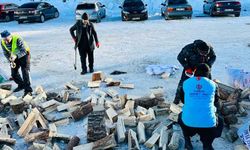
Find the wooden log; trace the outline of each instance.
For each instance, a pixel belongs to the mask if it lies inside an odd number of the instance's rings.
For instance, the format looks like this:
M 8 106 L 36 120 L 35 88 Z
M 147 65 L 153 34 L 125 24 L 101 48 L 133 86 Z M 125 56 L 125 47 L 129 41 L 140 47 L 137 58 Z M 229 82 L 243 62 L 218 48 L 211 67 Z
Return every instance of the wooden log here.
M 31 95 L 27 94 L 23 99 L 23 101 L 24 101 L 28 104 L 30 104 L 33 98 Z
M 243 99 L 247 99 L 249 97 L 250 93 L 250 88 L 247 88 L 241 92 L 241 94 L 240 98 Z
M 154 118 L 149 114 L 147 114 L 139 117 L 139 121 L 143 122 L 148 121 L 150 121 Z
M 174 133 L 173 131 L 173 134 L 171 138 L 168 146 L 170 150 L 177 150 L 179 146 L 180 138 L 180 134 L 179 133 L 175 131 Z
M 239 104 L 238 109 L 241 116 L 244 117 L 248 115 L 248 113 L 245 109 L 241 104 Z
M 57 143 L 54 143 L 52 150 L 61 150 L 61 149 L 58 145 Z
M 224 116 L 224 122 L 227 124 L 236 124 L 238 122 L 238 118 L 235 116 L 237 115 L 231 114 L 230 115 Z
M 124 108 L 127 101 L 127 95 L 122 95 L 121 97 L 120 95 L 121 108 Z
M 221 89 L 223 91 L 224 91 L 228 93 L 233 93 L 236 89 L 232 87 L 219 82 L 216 82 L 220 90 Z
M 69 99 L 69 92 L 67 91 L 65 91 L 63 95 L 63 102 L 66 103 Z
M 234 105 L 231 105 L 227 106 L 223 106 L 222 109 L 221 113 L 224 115 L 235 114 L 239 111 L 238 110 L 236 106 Z
M 57 133 L 57 126 L 53 123 L 51 124 L 49 124 L 49 137 L 54 137 Z
M 25 121 L 24 115 L 23 114 L 20 114 L 16 115 L 17 122 L 19 127 L 21 127 Z
M 44 130 L 46 131 L 35 132 L 37 133 L 31 133 L 25 136 L 24 139 L 26 142 L 33 142 L 39 140 L 37 141 L 42 140 L 47 140 L 49 137 L 49 130 Z
M 32 100 L 31 101 L 30 103 L 33 105 L 37 106 L 42 103 L 46 101 L 47 97 L 46 93 L 44 92 L 38 95 Z
M 146 140 L 145 127 L 143 123 L 141 122 L 139 122 L 137 127 L 137 131 L 140 145 L 141 144 L 144 143 Z
M 113 98 L 119 97 L 119 94 L 116 90 L 112 89 L 108 89 L 107 92 L 108 96 L 112 97 Z
M 92 150 L 93 149 L 94 143 L 92 142 L 90 143 L 89 143 L 77 146 L 72 149 L 74 150 Z
M 168 144 L 169 139 L 169 135 L 171 133 L 163 128 L 162 129 L 160 133 L 159 146 L 159 147 L 163 149 L 166 149 Z
M 10 104 L 12 109 L 15 115 L 16 114 L 20 114 L 24 112 L 22 111 L 24 111 L 29 108 L 28 107 L 25 103 L 26 102 L 19 100 L 13 100 L 15 101 L 11 101 Z
M 17 100 L 17 97 L 12 95 L 10 96 L 9 96 L 1 100 L 1 103 L 5 105 L 12 101 Z
M 168 119 L 174 121 L 174 122 L 178 122 L 178 114 L 173 113 L 170 113 L 169 117 L 168 115 Z
M 8 129 L 9 128 L 11 130 L 13 130 L 13 128 L 9 119 L 10 118 L 1 118 L 0 116 L 0 125 L 6 125 Z
M 159 127 L 162 123 L 159 121 L 156 120 L 152 121 L 144 122 L 145 129 L 146 133 L 147 136 L 151 136 L 154 130 Z
M 70 83 L 66 83 L 65 85 L 65 89 L 77 91 L 75 92 L 78 92 L 81 90 L 79 88 Z
M 73 102 L 69 102 L 65 104 L 59 105 L 57 108 L 58 111 L 63 111 L 70 108 L 71 107 L 75 107 L 73 106 L 79 105 L 83 102 L 80 101 L 71 101 Z
M 114 134 L 113 134 L 106 136 L 106 137 L 95 142 L 94 142 L 93 146 L 93 150 L 98 150 L 102 149 L 103 150 L 115 147 L 117 144 L 115 139 Z
M 136 111 L 136 116 L 139 117 L 147 114 L 148 112 L 148 110 L 147 109 L 140 106 L 137 106 L 136 110 L 135 113 Z
M 169 114 L 169 110 L 171 109 L 167 108 L 159 108 L 156 106 L 155 105 L 152 109 L 154 110 L 156 116 L 168 115 Z
M 231 130 L 230 128 L 228 132 L 226 132 L 226 137 L 228 141 L 232 143 L 235 142 L 238 138 L 238 133 L 237 135 L 238 129 L 236 128 L 231 128 Z
M 112 107 L 108 109 L 107 108 L 106 113 L 108 117 L 113 123 L 117 121 L 117 117 L 118 115 L 116 111 L 112 108 Z
M 114 80 L 110 82 L 105 83 L 107 84 L 105 85 L 109 87 L 110 86 L 118 86 L 122 83 L 120 81 L 116 81 Z
M 14 145 L 16 143 L 16 139 L 10 138 L 8 138 L 0 137 L 0 143 L 10 144 Z
M 162 102 L 163 100 L 164 102 L 164 99 L 160 97 L 153 97 L 153 98 L 149 96 L 145 96 L 147 97 L 137 98 L 133 101 L 135 101 L 135 106 L 138 107 L 136 106 L 141 106 L 147 109 L 158 105 L 158 103 Z
M 61 104 L 57 101 L 53 99 L 51 100 L 50 100 L 40 104 L 39 106 L 43 108 L 44 109 L 45 109 L 54 105 L 58 105 Z
M 148 148 L 152 148 L 154 145 L 158 140 L 160 136 L 160 134 L 156 133 L 155 133 L 143 144 Z
M 170 106 L 170 109 L 173 113 L 178 114 L 182 111 L 182 108 L 177 105 L 172 103 Z
M 70 122 L 69 118 L 67 118 L 53 122 L 56 126 L 64 126 L 69 124 Z
M 135 112 L 134 114 L 135 101 L 129 100 L 126 102 L 125 108 L 129 108 L 131 115 L 132 116 L 134 116 Z
M 137 139 L 136 132 L 135 132 L 131 129 L 129 129 L 128 136 L 128 150 L 140 150 L 140 147 Z
M 72 136 L 65 134 L 60 134 L 59 133 L 55 134 L 52 138 L 52 140 L 59 141 L 65 141 L 63 142 L 67 143 L 71 140 Z
M 38 85 L 35 89 L 35 94 L 37 94 L 38 95 L 43 93 L 44 92 L 45 92 L 43 87 L 40 85 Z
M 250 110 L 250 101 L 241 101 L 239 104 L 243 106 L 245 109 Z
M 8 131 L 7 124 L 0 124 L 0 137 L 6 138 L 10 138 L 11 137 L 8 133 Z
M 88 87 L 91 88 L 99 88 L 101 84 L 101 81 L 89 81 L 88 83 Z
M 103 74 L 101 71 L 97 71 L 99 72 L 94 72 L 92 75 L 92 81 L 102 81 L 104 75 Z
M 67 146 L 67 150 L 73 150 L 73 147 L 77 146 L 79 144 L 80 140 L 80 138 L 76 136 L 73 136 L 69 142 Z
M 148 114 L 153 118 L 151 119 L 156 119 L 156 117 L 153 109 L 151 108 L 148 109 Z
M 71 113 L 72 118 L 76 121 L 80 120 L 81 119 L 93 111 L 93 108 L 90 102 L 87 104 L 82 106 Z
M 116 127 L 117 135 L 118 143 L 124 142 L 126 136 L 125 135 L 126 130 L 125 127 L 124 122 L 122 117 L 118 117 L 118 119 Z
M 164 89 L 162 88 L 155 88 L 150 90 L 151 92 L 152 93 L 156 96 L 154 97 L 164 97 Z
M 120 86 L 118 87 L 125 89 L 134 89 L 134 84 L 120 84 Z
M 0 89 L 0 99 L 3 99 L 11 95 L 12 92 L 8 90 Z
M 2 150 L 14 150 L 12 148 L 6 145 L 5 144 L 2 148 Z
M 134 115 L 131 115 L 131 113 L 130 108 L 126 107 L 128 108 L 125 108 L 121 110 L 118 112 L 119 116 L 127 117 L 132 116 Z
M 12 84 L 2 84 L 1 86 L 0 84 L 0 89 L 11 91 L 12 87 Z
M 126 117 L 122 116 L 124 121 L 124 125 L 127 126 L 132 126 L 130 127 L 136 126 L 137 122 L 137 121 L 135 116 Z

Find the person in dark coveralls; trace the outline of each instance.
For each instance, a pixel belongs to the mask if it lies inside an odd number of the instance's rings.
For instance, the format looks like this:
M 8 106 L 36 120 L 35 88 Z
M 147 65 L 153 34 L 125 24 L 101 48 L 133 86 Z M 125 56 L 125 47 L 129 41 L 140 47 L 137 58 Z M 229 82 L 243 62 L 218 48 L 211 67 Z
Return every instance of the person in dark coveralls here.
M 30 80 L 30 49 L 26 43 L 20 36 L 16 35 L 11 35 L 11 33 L 6 30 L 1 33 L 1 35 L 2 39 L 1 44 L 4 54 L 7 59 L 11 64 L 11 75 L 14 81 L 18 86 L 17 88 L 13 90 L 13 92 L 17 92 L 23 90 L 24 88 L 24 95 L 23 97 L 27 95 L 27 94 L 32 95 L 32 91 Z M 22 78 L 19 73 L 19 68 L 21 68 L 22 74 Z
M 99 48 L 100 44 L 99 45 L 97 34 L 94 27 L 93 22 L 92 24 L 89 20 L 89 17 L 87 13 L 84 13 L 82 16 L 82 21 L 77 21 L 70 29 L 70 33 L 75 43 L 75 49 L 78 48 L 80 56 L 82 68 L 81 76 L 87 73 L 86 58 L 87 57 L 88 57 L 89 65 L 89 71 L 90 73 L 94 72 L 94 51 L 95 47 L 94 42 L 95 39 L 96 47 Z M 76 30 L 76 35 L 75 33 Z
M 185 140 L 185 148 L 189 150 L 193 149 L 190 138 L 196 134 L 199 134 L 201 142 L 203 143 L 203 150 L 213 150 L 212 144 L 215 138 L 220 137 L 223 129 L 223 119 L 219 116 L 217 112 L 218 102 L 219 97 L 216 83 L 209 79 L 210 73 L 210 69 L 207 64 L 203 63 L 203 64 L 196 65 L 196 70 L 193 77 L 191 77 L 183 82 L 183 87 L 180 92 L 180 96 L 182 101 L 184 105 L 178 119 L 178 122 L 182 128 Z
M 206 64 L 211 68 L 214 63 L 216 59 L 216 56 L 212 47 L 205 42 L 201 40 L 196 40 L 192 43 L 187 45 L 182 49 L 177 58 L 180 63 L 183 67 L 184 68 L 182 74 L 181 78 L 178 85 L 175 97 L 173 103 L 178 104 L 180 101 L 180 90 L 182 87 L 183 82 L 191 76 L 193 75 L 194 70 L 195 70 L 197 65 L 201 63 L 205 63 Z M 209 78 L 211 79 L 211 74 L 209 74 Z

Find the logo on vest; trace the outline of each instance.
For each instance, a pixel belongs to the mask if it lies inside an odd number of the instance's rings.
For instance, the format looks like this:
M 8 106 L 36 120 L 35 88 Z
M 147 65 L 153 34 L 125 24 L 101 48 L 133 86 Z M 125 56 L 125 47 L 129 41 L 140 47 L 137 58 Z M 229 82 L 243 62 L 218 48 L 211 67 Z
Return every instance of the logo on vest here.
M 197 84 L 196 86 L 197 90 L 201 91 L 200 90 L 202 89 L 202 85 L 201 84 Z

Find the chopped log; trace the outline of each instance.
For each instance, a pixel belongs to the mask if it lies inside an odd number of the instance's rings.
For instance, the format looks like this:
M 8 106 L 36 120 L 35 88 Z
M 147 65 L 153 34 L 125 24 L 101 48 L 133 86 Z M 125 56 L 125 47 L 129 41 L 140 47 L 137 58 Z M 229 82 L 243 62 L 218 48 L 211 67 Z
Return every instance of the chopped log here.
M 28 148 L 28 150 L 44 150 L 46 147 L 46 144 L 41 143 L 33 142 L 33 145 Z M 47 150 L 48 149 L 46 149 L 46 150 Z
M 35 132 L 37 133 L 31 133 L 25 136 L 24 139 L 26 142 L 33 142 L 37 140 L 47 140 L 49 137 L 49 130 L 44 130 L 46 131 Z
M 227 106 L 223 106 L 222 109 L 221 113 L 224 115 L 235 114 L 239 111 L 238 110 L 236 106 L 234 105 L 231 105 Z
M 28 104 L 30 104 L 33 98 L 31 95 L 27 94 L 23 99 L 23 101 L 24 101 Z
M 7 118 L 1 118 L 0 116 L 0 125 L 6 125 L 7 127 L 8 128 L 12 130 L 13 130 L 13 128 L 9 119 Z
M 132 116 L 129 108 L 125 108 L 123 109 L 118 112 L 119 116 L 127 117 Z
M 152 115 L 148 114 L 144 115 L 139 117 L 139 121 L 143 122 L 147 121 L 151 121 L 153 119 Z
M 156 97 L 164 97 L 164 89 L 162 88 L 154 88 L 150 90 L 155 96 Z
M 31 104 L 37 106 L 42 103 L 46 101 L 47 97 L 46 93 L 44 92 L 40 94 L 35 97 L 31 102 Z
M 124 118 L 118 117 L 118 119 L 116 127 L 118 142 L 119 143 L 124 142 L 126 136 L 125 135 L 126 130 L 125 127 L 123 119 Z
M 147 114 L 148 112 L 148 110 L 147 109 L 140 106 L 137 106 L 136 111 L 136 116 L 139 117 Z
M 182 108 L 177 105 L 172 103 L 170 106 L 170 109 L 173 113 L 178 114 L 182 111 Z
M 241 89 L 237 89 L 232 93 L 231 93 L 227 99 L 227 101 L 231 101 L 236 100 L 238 101 L 240 98 L 242 90 Z
M 140 145 L 141 144 L 144 143 L 146 141 L 145 128 L 144 124 L 141 122 L 139 122 L 137 127 L 137 131 Z
M 154 111 L 152 108 L 150 108 L 148 110 L 148 114 L 153 118 L 151 119 L 156 119 Z
M 59 94 L 55 92 L 47 92 L 47 100 L 50 100 L 54 99 L 58 101 L 61 101 L 61 98 Z
M 228 141 L 232 143 L 236 141 L 238 138 L 238 133 L 237 135 L 238 129 L 236 128 L 232 128 L 227 132 L 226 133 L 226 137 Z
M 169 114 L 169 110 L 171 109 L 167 108 L 159 108 L 156 106 L 155 105 L 152 109 L 154 110 L 156 116 L 167 115 Z
M 10 138 L 8 138 L 0 137 L 0 143 L 12 144 L 13 146 L 16 142 L 16 139 Z
M 103 150 L 115 147 L 117 144 L 115 139 L 114 134 L 113 134 L 106 136 L 106 137 L 99 140 L 95 142 L 94 142 L 93 146 L 93 150 L 98 150 L 102 149 Z
M 67 149 L 65 150 L 73 150 L 73 147 L 77 146 L 79 144 L 80 140 L 80 138 L 76 136 L 73 136 L 69 142 L 67 146 Z
M 163 100 L 164 102 L 164 99 L 160 97 L 153 97 L 153 98 L 149 96 L 146 97 L 138 98 L 134 100 L 135 102 L 135 106 L 138 107 L 136 106 L 141 106 L 147 109 L 158 105 L 158 103 L 162 102 Z
M 119 94 L 116 90 L 112 89 L 108 89 L 107 92 L 107 93 L 110 97 L 114 98 L 119 96 Z
M 144 122 L 145 129 L 146 133 L 146 135 L 151 136 L 154 130 L 159 127 L 162 123 L 159 121 L 153 120 L 155 121 L 152 121 Z
M 57 143 L 54 143 L 52 150 L 61 150 L 59 146 L 58 147 Z
M 88 83 L 88 87 L 91 88 L 99 88 L 101 84 L 101 81 L 89 81 Z
M 53 135 L 52 140 L 56 140 L 61 141 L 61 140 L 67 143 L 71 140 L 72 137 L 70 135 L 62 134 L 56 133 L 58 134 Z
M 236 145 L 235 147 L 234 145 L 234 150 L 249 150 L 246 145 Z
M 241 101 L 239 104 L 245 108 L 245 109 L 250 110 L 250 101 Z
M 168 144 L 169 139 L 169 135 L 171 133 L 163 128 L 162 129 L 160 133 L 159 146 L 159 147 L 163 149 L 166 149 Z
M 14 150 L 12 148 L 6 145 L 5 144 L 2 148 L 2 150 Z
M 143 144 L 148 148 L 152 148 L 154 145 L 158 140 L 160 136 L 160 134 L 156 133 L 155 133 Z
M 174 121 L 174 122 L 178 122 L 178 114 L 173 113 L 170 113 L 169 117 L 168 115 L 168 119 Z
M 87 104 L 82 106 L 71 113 L 72 118 L 76 121 L 80 120 L 81 119 L 93 111 L 93 108 L 91 103 L 90 102 Z
M 66 119 L 59 120 L 54 122 L 55 125 L 58 126 L 64 126 L 69 124 L 70 122 L 69 118 L 64 118 Z
M 134 89 L 134 84 L 120 84 L 120 86 L 118 87 L 125 89 Z
M 233 93 L 236 89 L 230 86 L 220 83 L 221 82 L 216 82 L 220 90 L 221 89 L 223 91 L 225 91 L 227 93 Z
M 180 134 L 179 133 L 175 131 L 174 133 L 173 131 L 173 134 L 171 138 L 168 146 L 170 150 L 177 150 L 179 146 L 180 138 Z
M 72 149 L 74 150 L 93 150 L 94 143 L 92 142 L 93 143 L 89 143 L 77 146 Z
M 125 117 L 123 115 L 124 125 L 127 126 L 136 126 L 137 122 L 136 117 L 135 116 Z
M 34 108 L 28 116 L 28 117 L 25 121 L 21 127 L 18 131 L 17 133 L 18 135 L 23 137 L 30 132 L 30 131 L 37 121 L 39 122 L 41 126 L 45 129 L 47 129 L 47 125 L 46 127 L 47 122 L 41 114 L 37 109 L 38 108 Z
M 65 88 L 65 89 L 77 91 L 77 92 L 81 90 L 80 89 L 72 84 L 70 83 L 66 83 Z
M 0 137 L 6 138 L 10 138 L 10 134 L 9 136 L 8 131 L 7 124 L 1 124 L 0 127 Z
M 0 99 L 3 99 L 11 95 L 12 92 L 8 90 L 0 89 Z
M 20 114 L 16 115 L 17 122 L 19 127 L 21 127 L 25 121 L 24 115 L 23 114 Z
M 127 95 L 122 95 L 124 96 L 120 96 L 121 108 L 124 108 L 127 101 Z
M 6 104 L 7 104 L 12 101 L 17 100 L 17 97 L 12 95 L 10 96 L 8 96 L 8 97 L 1 100 L 1 103 L 5 105 Z
M 106 97 L 107 95 L 107 93 L 99 89 L 95 89 L 94 93 L 100 97 Z
M 39 106 L 40 106 L 44 109 L 45 109 L 51 106 L 55 105 L 59 105 L 59 102 L 53 99 L 51 100 L 50 100 L 40 104 Z
M 92 81 L 102 81 L 104 75 L 103 74 L 101 71 L 97 71 L 99 72 L 94 72 L 92 75 Z
M 230 115 L 224 116 L 224 122 L 227 124 L 236 124 L 238 122 L 238 118 L 235 116 L 237 115 L 231 114 Z
M 4 85 L 0 85 L 0 89 L 7 90 L 9 90 L 9 92 L 12 88 L 12 84 L 2 84 Z
M 120 81 L 116 81 L 112 80 L 114 81 L 108 82 L 107 81 L 106 86 L 118 86 L 122 83 Z
M 66 103 L 69 99 L 69 92 L 67 91 L 65 91 L 63 95 L 63 102 Z
M 55 124 L 53 123 L 51 124 L 49 124 L 49 137 L 52 137 L 57 134 L 57 128 Z
M 35 93 L 38 95 L 44 93 L 45 92 L 42 86 L 40 85 L 38 85 L 35 89 Z
M 15 115 L 16 114 L 20 114 L 28 108 L 28 104 L 27 106 L 24 101 L 18 100 L 14 100 L 10 102 L 11 107 Z
M 135 101 L 129 100 L 126 102 L 125 108 L 129 108 L 131 115 L 134 116 L 134 106 L 135 108 L 134 104 L 135 106 Z
M 79 101 L 71 101 L 73 102 L 69 102 L 65 104 L 59 105 L 57 108 L 58 111 L 63 111 L 71 107 L 73 107 L 77 105 L 79 105 L 83 102 Z
M 113 123 L 117 121 L 117 117 L 118 115 L 115 110 L 111 107 L 110 108 L 106 110 L 106 113 L 108 117 Z
M 249 97 L 250 93 L 250 88 L 247 88 L 241 92 L 241 94 L 240 98 L 243 99 L 247 99 Z
M 238 109 L 241 116 L 244 117 L 248 115 L 248 113 L 242 105 L 243 104 L 239 104 Z
M 129 129 L 128 136 L 128 150 L 140 150 L 140 147 L 137 139 L 136 132 L 135 132 L 131 129 Z

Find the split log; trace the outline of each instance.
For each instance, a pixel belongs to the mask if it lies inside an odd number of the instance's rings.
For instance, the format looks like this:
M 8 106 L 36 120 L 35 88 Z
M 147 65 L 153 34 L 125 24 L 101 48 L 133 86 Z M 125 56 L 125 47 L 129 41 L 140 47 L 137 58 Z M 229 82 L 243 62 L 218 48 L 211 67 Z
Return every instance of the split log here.
M 237 89 L 232 93 L 231 93 L 227 99 L 227 101 L 231 101 L 236 100 L 238 101 L 240 98 L 242 90 L 241 89 Z
M 171 133 L 163 128 L 162 129 L 160 133 L 159 146 L 159 147 L 163 149 L 166 149 L 168 144 L 169 139 L 169 135 Z
M 230 115 L 224 116 L 224 120 L 226 124 L 236 124 L 238 122 L 238 118 L 235 116 L 237 115 L 231 114 Z
M 112 89 L 108 89 L 107 92 L 107 93 L 110 97 L 114 98 L 119 96 L 119 94 L 116 90 Z
M 82 106 L 71 113 L 72 118 L 76 121 L 77 121 L 81 119 L 85 116 L 92 112 L 93 110 L 93 108 L 90 102 L 87 104 Z
M 99 88 L 101 84 L 101 81 L 89 81 L 88 83 L 88 87 L 91 88 Z
M 243 106 L 245 109 L 250 110 L 250 101 L 241 101 L 239 104 Z
M 128 107 L 126 108 L 125 108 L 121 110 L 118 112 L 119 116 L 126 117 L 132 116 L 131 113 L 130 109 Z
M 12 144 L 13 146 L 16 142 L 16 139 L 10 138 L 8 138 L 0 137 L 0 143 Z
M 70 122 L 69 118 L 67 118 L 53 122 L 56 126 L 64 126 L 69 124 Z
M 135 102 L 135 106 L 138 107 L 136 106 L 141 106 L 147 109 L 158 105 L 158 103 L 162 102 L 163 100 L 164 102 L 164 99 L 160 97 L 153 97 L 153 98 L 149 96 L 146 97 L 138 98 L 134 100 Z
M 179 133 L 175 131 L 174 133 L 173 131 L 173 134 L 171 138 L 168 146 L 170 150 L 177 150 L 179 147 L 180 138 L 180 134 Z
M 129 129 L 128 136 L 128 150 L 140 150 L 140 147 L 137 139 L 136 132 L 135 132 L 131 129 Z
M 57 101 L 53 99 L 54 100 L 50 100 L 40 104 L 39 106 L 40 106 L 44 109 L 45 109 L 54 105 L 58 105 L 61 104 Z
M 12 88 L 12 84 L 2 84 L 4 85 L 0 85 L 0 89 L 6 90 L 10 91 Z
M 137 130 L 139 141 L 140 144 L 145 142 L 146 141 L 145 128 L 144 124 L 141 122 L 139 122 L 137 128 Z
M 240 103 L 239 106 L 240 107 L 238 107 L 240 115 L 243 117 L 247 116 L 248 114 L 248 113 L 245 109 Z
M 154 145 L 158 140 L 160 136 L 160 134 L 156 133 L 155 133 L 143 144 L 148 148 L 152 148 Z
M 149 114 L 147 114 L 139 117 L 139 121 L 143 122 L 148 121 L 150 121 L 154 118 Z
M 40 85 L 35 88 L 35 93 L 38 95 L 43 93 L 44 92 L 45 92 L 42 86 Z
M 152 109 L 154 110 L 156 116 L 167 115 L 169 114 L 169 108 L 159 108 L 156 106 L 155 105 Z
M 14 150 L 12 148 L 6 145 L 5 144 L 2 148 L 2 150 Z
M 24 115 L 23 114 L 20 114 L 16 115 L 17 122 L 19 127 L 21 127 L 25 121 Z
M 173 113 L 170 113 L 169 117 L 168 115 L 168 119 L 174 121 L 174 122 L 178 122 L 178 114 Z
M 241 92 L 241 94 L 240 98 L 243 99 L 247 99 L 249 97 L 250 93 L 250 88 L 247 88 Z
M 127 95 L 122 95 L 124 96 L 120 96 L 121 108 L 124 108 L 127 101 Z
M 125 108 L 129 108 L 131 115 L 132 116 L 134 116 L 134 113 L 135 101 L 128 100 L 126 103 Z
M 234 105 L 231 105 L 227 106 L 223 106 L 222 108 L 222 112 L 221 112 L 223 115 L 236 114 L 238 111 L 237 107 Z
M 136 116 L 139 117 L 147 114 L 148 112 L 148 110 L 147 109 L 140 106 L 137 106 L 136 111 Z
M 182 111 L 182 108 L 177 105 L 172 103 L 170 106 L 170 109 L 173 113 L 178 114 Z
M 148 114 L 153 118 L 151 119 L 156 119 L 154 111 L 152 108 L 150 108 L 148 110 Z
M 27 94 L 23 99 L 23 101 L 24 101 L 28 104 L 30 104 L 33 98 L 31 95 Z
M 227 132 L 226 133 L 226 137 L 228 141 L 232 143 L 236 141 L 238 138 L 238 133 L 237 135 L 238 129 L 236 128 L 232 128 Z
M 103 150 L 115 147 L 117 144 L 115 139 L 114 134 L 113 134 L 106 136 L 106 137 L 95 142 L 94 142 L 93 146 L 93 150 L 98 150 L 102 149 Z
M 63 95 L 63 102 L 66 103 L 69 99 L 69 92 L 67 91 L 65 91 Z
M 162 124 L 160 121 L 147 121 L 149 122 L 144 122 L 144 123 L 146 134 L 147 135 L 149 136 L 152 135 L 153 131 L 157 128 Z
M 67 83 L 65 86 L 65 89 L 77 91 L 77 92 L 81 90 L 80 89 L 72 84 L 71 83 Z
M 8 129 L 6 124 L 1 124 L 0 127 L 0 137 L 5 138 L 10 138 L 10 135 L 8 133 Z
M 35 97 L 30 103 L 33 105 L 37 106 L 42 103 L 46 101 L 47 97 L 46 93 L 44 92 L 40 94 Z
M 53 136 L 57 134 L 57 128 L 55 124 L 53 123 L 51 124 L 49 124 L 49 137 L 55 137 Z
M 11 95 L 12 92 L 8 90 L 0 89 L 0 99 L 3 99 Z
M 107 95 L 107 93 L 99 89 L 95 89 L 94 93 L 100 97 L 106 97 Z
M 114 81 L 108 82 L 107 81 L 106 86 L 118 86 L 122 83 L 120 81 L 116 81 L 112 80 Z
M 102 80 L 104 76 L 102 72 L 100 71 L 96 72 L 95 71 L 92 75 L 92 81 L 102 81 Z
M 117 121 L 117 117 L 118 115 L 115 110 L 111 107 L 110 108 L 106 110 L 106 113 L 108 117 L 113 123 Z
M 1 103 L 5 105 L 6 104 L 7 104 L 12 101 L 17 100 L 17 97 L 12 95 L 10 96 L 9 96 L 1 100 Z
M 61 150 L 57 143 L 54 143 L 52 150 Z
M 116 127 L 118 142 L 119 143 L 124 142 L 125 138 L 125 133 L 126 131 L 123 119 L 124 118 L 118 117 L 118 119 Z
M 126 126 L 133 126 L 131 127 L 136 126 L 137 122 L 136 117 L 135 116 L 131 116 L 129 117 L 123 117 L 125 127 Z
M 80 138 L 76 136 L 73 136 L 69 142 L 67 146 L 67 150 L 73 150 L 73 147 L 77 146 L 79 144 L 80 140 Z
M 72 136 L 64 134 L 60 134 L 58 133 L 54 135 L 53 134 L 52 140 L 61 141 L 61 140 L 67 143 L 71 140 Z
M 69 102 L 65 104 L 59 105 L 57 108 L 58 111 L 63 111 L 71 107 L 73 107 L 77 105 L 79 105 L 83 102 L 79 101 L 71 101 L 73 102 Z
M 162 88 L 155 88 L 150 90 L 151 92 L 152 93 L 156 96 L 154 97 L 164 97 L 164 89 Z
M 1 118 L 0 116 L 0 125 L 6 125 L 7 127 L 8 128 L 12 130 L 13 130 L 13 128 L 9 119 L 7 118 Z
M 12 109 L 14 113 L 15 114 L 19 114 L 23 113 L 23 110 L 24 112 L 27 108 L 28 110 L 28 105 L 26 105 L 24 101 L 18 100 L 13 100 L 15 101 L 11 101 L 10 104 Z
M 134 89 L 134 84 L 120 84 L 120 86 L 118 87 L 125 89 Z
M 236 89 L 230 86 L 223 84 L 219 82 L 216 82 L 220 90 L 225 91 L 227 93 L 233 93 Z
M 81 145 L 74 147 L 73 146 L 73 150 L 93 150 L 94 143 L 92 142 L 93 143 L 89 143 Z
M 47 140 L 49 137 L 49 130 L 44 130 L 46 131 L 35 132 L 37 133 L 31 133 L 25 136 L 24 140 L 27 142 L 33 142 L 37 140 L 39 141 L 40 140 Z

